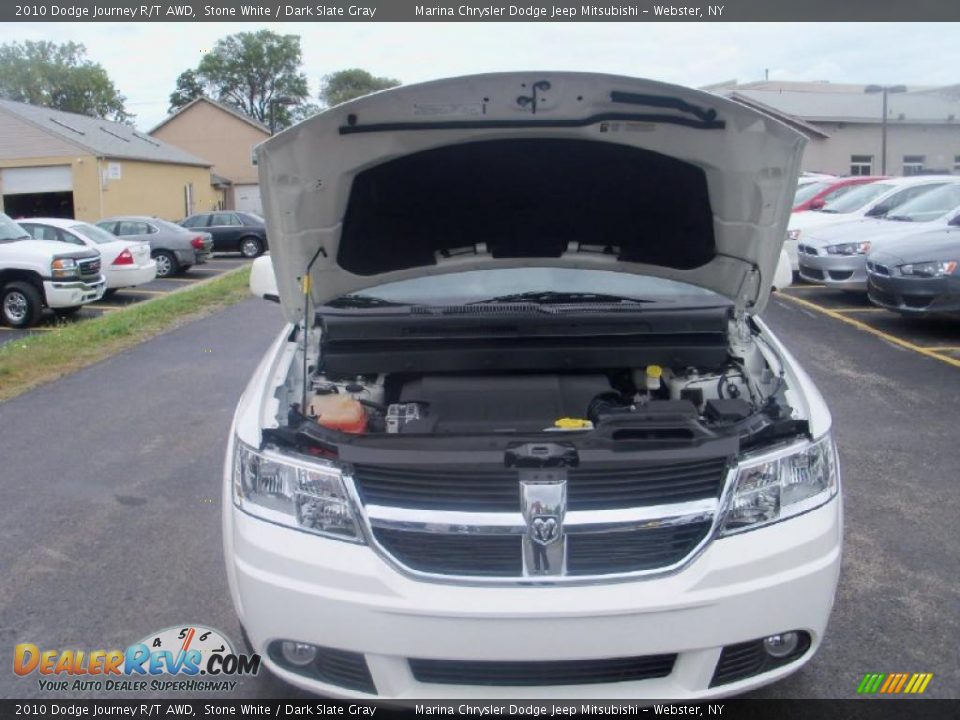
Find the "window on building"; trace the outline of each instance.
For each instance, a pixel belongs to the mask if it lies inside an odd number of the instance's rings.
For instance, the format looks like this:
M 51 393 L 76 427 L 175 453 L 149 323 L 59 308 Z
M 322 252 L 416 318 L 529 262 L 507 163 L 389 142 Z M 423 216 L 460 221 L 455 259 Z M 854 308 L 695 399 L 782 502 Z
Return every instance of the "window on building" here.
M 903 175 L 905 176 L 918 175 L 923 173 L 925 162 L 925 155 L 905 155 L 903 158 Z
M 873 156 L 869 155 L 852 155 L 850 163 L 850 175 L 855 176 L 867 176 L 872 174 L 872 166 Z

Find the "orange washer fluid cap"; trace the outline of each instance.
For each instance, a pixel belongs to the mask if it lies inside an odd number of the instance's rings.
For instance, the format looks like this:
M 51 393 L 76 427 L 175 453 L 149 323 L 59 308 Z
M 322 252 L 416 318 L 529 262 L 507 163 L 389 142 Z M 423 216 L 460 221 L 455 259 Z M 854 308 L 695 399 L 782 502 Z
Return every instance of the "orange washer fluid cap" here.
M 348 395 L 341 394 L 315 395 L 309 405 L 309 414 L 316 417 L 316 422 L 323 427 L 348 433 L 358 434 L 366 432 L 367 422 L 367 416 L 361 403 Z

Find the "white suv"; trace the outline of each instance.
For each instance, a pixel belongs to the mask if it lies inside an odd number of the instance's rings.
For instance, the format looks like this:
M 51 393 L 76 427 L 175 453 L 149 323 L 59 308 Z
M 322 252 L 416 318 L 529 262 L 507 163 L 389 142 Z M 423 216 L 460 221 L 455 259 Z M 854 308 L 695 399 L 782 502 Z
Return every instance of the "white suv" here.
M 223 538 L 231 598 L 250 642 L 271 671 L 294 685 L 326 695 L 362 698 L 582 697 L 703 698 L 739 693 L 789 675 L 811 658 L 823 639 L 838 582 L 842 531 L 840 479 L 828 408 L 808 376 L 760 319 L 781 253 L 804 141 L 794 130 L 741 105 L 681 87 L 622 77 L 572 73 L 512 73 L 459 78 L 397 88 L 332 108 L 260 145 L 259 159 L 272 256 L 255 261 L 251 284 L 256 294 L 281 301 L 289 322 L 263 359 L 238 404 L 224 466 Z

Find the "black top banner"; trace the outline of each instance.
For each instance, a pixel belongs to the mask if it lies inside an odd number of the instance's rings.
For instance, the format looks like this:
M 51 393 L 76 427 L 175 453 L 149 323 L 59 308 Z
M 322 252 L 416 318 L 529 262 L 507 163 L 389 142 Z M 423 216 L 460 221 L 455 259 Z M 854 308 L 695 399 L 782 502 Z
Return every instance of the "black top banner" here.
M 59 22 L 224 22 L 403 22 L 426 21 L 465 22 L 678 22 L 811 21 L 819 22 L 960 21 L 960 3 L 941 0 L 912 0 L 908 2 L 889 0 L 733 0 L 625 0 L 617 2 L 579 2 L 540 0 L 518 0 L 511 2 L 417 0 L 358 0 L 353 2 L 302 0 L 193 0 L 147 4 L 133 0 L 38 0 L 22 3 L 5 0 L 0 6 L 0 21 Z

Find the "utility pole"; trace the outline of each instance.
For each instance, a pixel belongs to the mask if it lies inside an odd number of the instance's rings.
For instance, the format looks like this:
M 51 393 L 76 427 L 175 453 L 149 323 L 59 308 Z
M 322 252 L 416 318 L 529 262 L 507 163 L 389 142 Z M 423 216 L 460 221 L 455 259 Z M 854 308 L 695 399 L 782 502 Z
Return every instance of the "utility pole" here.
M 888 106 L 888 95 L 892 93 L 902 93 L 907 91 L 906 86 L 902 85 L 883 86 L 879 85 L 869 85 L 864 88 L 864 92 L 868 94 L 882 93 L 881 143 L 881 175 L 886 175 L 887 155 Z

